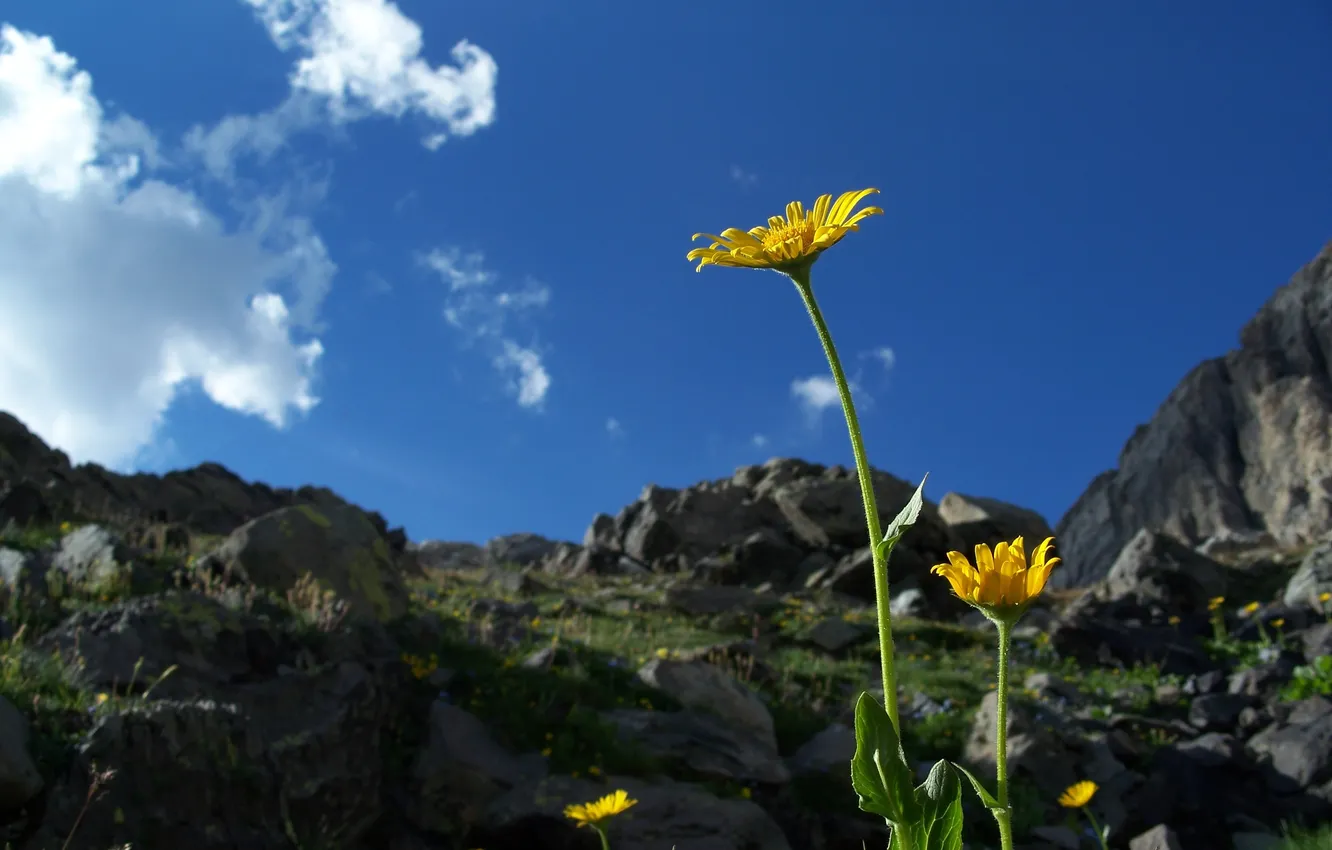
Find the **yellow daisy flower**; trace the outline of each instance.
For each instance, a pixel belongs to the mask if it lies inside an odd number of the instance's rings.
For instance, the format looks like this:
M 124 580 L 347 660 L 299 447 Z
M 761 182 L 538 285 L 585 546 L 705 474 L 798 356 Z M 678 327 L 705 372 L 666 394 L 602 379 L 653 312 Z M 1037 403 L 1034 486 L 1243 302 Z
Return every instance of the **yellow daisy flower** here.
M 621 789 L 590 803 L 568 805 L 564 811 L 565 816 L 578 822 L 578 826 L 591 826 L 596 827 L 602 822 L 623 812 L 637 803 L 635 799 L 629 798 L 626 791 Z
M 1215 611 L 1223 605 L 1225 601 L 1225 596 L 1217 596 L 1210 599 L 1208 603 L 1208 611 Z
M 1254 601 L 1247 604 L 1241 608 L 1241 615 L 1249 616 L 1257 612 L 1260 607 L 1260 603 Z
M 1010 620 L 1020 615 L 1043 590 L 1052 569 L 1061 559 L 1047 557 L 1054 539 L 1049 537 L 1039 545 L 1028 565 L 1022 536 L 1010 543 L 1000 542 L 992 553 L 988 544 L 978 544 L 975 548 L 976 566 L 972 565 L 962 553 L 954 551 L 947 553 L 949 563 L 934 566 L 930 572 L 946 578 L 959 598 L 987 614 Z
M 1058 799 L 1059 805 L 1066 808 L 1082 808 L 1089 803 L 1098 789 L 1098 785 L 1090 780 L 1084 780 L 1076 783 L 1065 790 Z
M 869 207 L 853 212 L 856 205 L 878 189 L 871 188 L 844 193 L 834 202 L 830 194 L 820 196 L 808 212 L 798 200 L 787 204 L 785 216 L 770 216 L 767 226 L 758 226 L 747 232 L 736 228 L 727 229 L 719 236 L 703 233 L 695 234 L 693 239 L 707 238 L 713 241 L 711 247 L 692 249 L 687 256 L 688 261 L 699 260 L 698 272 L 707 264 L 743 268 L 771 269 L 782 272 L 811 265 L 823 251 L 840 241 L 848 232 L 858 230 L 858 223 L 870 215 L 883 214 L 882 208 Z

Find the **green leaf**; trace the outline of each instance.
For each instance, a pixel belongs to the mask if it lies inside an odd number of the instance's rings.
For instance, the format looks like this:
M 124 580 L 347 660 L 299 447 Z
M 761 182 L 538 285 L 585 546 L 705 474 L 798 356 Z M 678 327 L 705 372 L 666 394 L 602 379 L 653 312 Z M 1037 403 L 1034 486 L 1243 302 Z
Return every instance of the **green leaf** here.
M 925 782 L 915 789 L 914 796 L 921 809 L 921 817 L 916 828 L 918 840 L 914 844 L 915 850 L 961 850 L 963 821 L 960 782 L 947 761 L 939 760 L 933 766 Z
M 977 795 L 985 806 L 992 811 L 1002 811 L 1002 807 L 994 796 L 990 794 L 976 777 L 968 770 L 963 766 L 953 763 L 953 767 L 962 773 L 970 782 Z
M 910 825 L 919 820 L 919 806 L 916 802 L 911 784 L 911 775 L 897 734 L 885 709 L 868 692 L 862 692 L 855 707 L 856 752 L 851 762 L 852 784 L 859 797 L 860 810 L 880 815 L 894 825 Z
M 882 540 L 877 547 L 884 562 L 886 562 L 896 544 L 905 533 L 917 520 L 923 505 L 923 488 L 928 477 L 927 473 L 911 498 L 889 525 Z

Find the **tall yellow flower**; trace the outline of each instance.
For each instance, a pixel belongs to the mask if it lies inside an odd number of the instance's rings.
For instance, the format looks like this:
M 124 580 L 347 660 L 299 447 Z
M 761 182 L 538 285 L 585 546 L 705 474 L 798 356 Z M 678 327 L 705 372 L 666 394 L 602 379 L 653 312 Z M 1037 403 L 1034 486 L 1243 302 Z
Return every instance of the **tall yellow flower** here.
M 848 232 L 858 230 L 858 223 L 870 215 L 883 214 L 882 208 L 868 207 L 852 212 L 857 204 L 878 189 L 871 188 L 844 193 L 834 202 L 830 194 L 820 196 L 808 212 L 798 200 L 787 204 L 785 216 L 770 216 L 767 226 L 758 226 L 746 232 L 736 228 L 727 229 L 719 236 L 703 233 L 693 235 L 695 240 L 705 237 L 713 241 L 711 247 L 692 249 L 687 256 L 688 261 L 699 260 L 698 272 L 707 264 L 744 268 L 770 269 L 783 272 L 811 265 L 821 252 L 840 241 Z
M 1010 621 L 1016 619 L 1043 590 L 1052 569 L 1061 559 L 1048 557 L 1054 538 L 1048 538 L 1039 545 L 1028 565 L 1022 536 L 1010 543 L 1000 542 L 992 552 L 987 544 L 978 544 L 975 548 L 976 563 L 974 567 L 961 552 L 948 552 L 949 563 L 934 566 L 931 572 L 947 579 L 958 597 L 990 616 Z
M 578 822 L 578 826 L 589 826 L 598 827 L 602 822 L 623 812 L 637 803 L 635 799 L 629 798 L 626 791 L 622 789 L 592 802 L 567 806 L 564 811 L 565 816 Z

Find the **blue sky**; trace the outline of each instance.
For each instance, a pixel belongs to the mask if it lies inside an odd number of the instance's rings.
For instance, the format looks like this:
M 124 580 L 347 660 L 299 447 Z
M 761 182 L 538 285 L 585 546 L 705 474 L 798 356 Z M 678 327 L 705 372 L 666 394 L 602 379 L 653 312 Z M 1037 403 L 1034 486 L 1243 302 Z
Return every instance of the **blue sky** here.
M 814 286 L 858 388 L 871 462 L 906 479 L 930 472 L 929 497 L 953 490 L 1005 499 L 1058 518 L 1193 364 L 1235 346 L 1240 325 L 1332 235 L 1332 9 L 1324 2 L 933 2 L 772 3 L 731 19 L 715 3 L 315 0 L 135 0 L 131 4 L 6 0 L 0 40 L 0 404 L 77 459 L 155 471 L 211 460 L 275 485 L 325 484 L 422 538 L 477 540 L 519 530 L 578 540 L 595 512 L 616 512 L 650 482 L 679 487 L 779 455 L 850 464 L 849 444 L 837 408 L 811 405 L 827 366 L 793 287 L 774 273 L 693 267 L 684 260 L 693 232 L 757 225 L 792 201 L 873 185 L 884 210 L 818 262 Z

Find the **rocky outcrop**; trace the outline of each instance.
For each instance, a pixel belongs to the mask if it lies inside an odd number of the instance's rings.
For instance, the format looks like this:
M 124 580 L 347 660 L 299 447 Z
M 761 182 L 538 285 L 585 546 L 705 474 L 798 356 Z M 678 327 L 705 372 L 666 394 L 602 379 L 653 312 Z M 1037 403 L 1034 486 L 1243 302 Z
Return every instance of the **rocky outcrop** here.
M 1066 566 L 1052 575 L 1052 586 L 1084 586 L 1104 575 L 1125 543 L 1141 528 L 1166 533 L 1192 546 L 1224 532 L 1268 532 L 1285 546 L 1309 542 L 1332 528 L 1332 275 L 1332 242 L 1272 296 L 1240 333 L 1240 348 L 1196 366 L 1174 389 L 1148 423 L 1139 427 L 1125 445 L 1116 469 L 1099 475 L 1055 527 Z
M 259 482 L 247 482 L 216 462 L 159 475 L 147 474 L 120 475 L 95 464 L 72 465 L 66 453 L 49 447 L 14 416 L 0 411 L 0 528 L 10 519 L 23 526 L 34 520 L 45 521 L 56 515 L 108 521 L 119 525 L 178 524 L 196 533 L 226 536 L 243 523 L 287 506 L 306 505 L 321 509 L 349 504 L 330 490 L 321 487 L 275 488 Z M 374 511 L 365 514 L 395 551 L 402 551 L 407 539 L 402 529 L 389 529 L 383 517 Z

